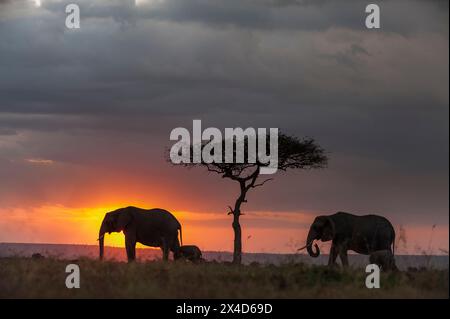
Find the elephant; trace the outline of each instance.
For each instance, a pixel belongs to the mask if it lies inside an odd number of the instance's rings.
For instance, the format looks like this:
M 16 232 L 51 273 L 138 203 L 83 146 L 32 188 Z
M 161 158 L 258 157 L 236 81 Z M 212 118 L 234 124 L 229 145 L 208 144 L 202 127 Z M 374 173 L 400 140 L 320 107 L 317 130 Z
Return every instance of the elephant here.
M 184 258 L 190 261 L 195 263 L 201 261 L 202 261 L 202 253 L 198 246 L 192 245 L 185 245 L 180 247 L 178 254 L 174 254 L 174 259 L 179 259 Z
M 372 252 L 380 250 L 389 250 L 394 257 L 395 230 L 391 223 L 384 217 L 376 215 L 369 215 L 359 216 L 344 212 L 338 212 L 331 215 L 325 215 L 316 217 L 309 230 L 306 242 L 306 246 L 308 253 L 311 257 L 319 257 L 320 251 L 318 245 L 314 242 L 315 252 L 312 247 L 314 240 L 320 240 L 324 242 L 332 241 L 329 257 L 328 265 L 332 266 L 336 264 L 338 254 L 344 267 L 348 266 L 348 260 L 347 251 L 352 250 L 360 254 L 370 255 Z
M 370 254 L 369 260 L 371 264 L 377 264 L 384 271 L 397 271 L 398 269 L 395 263 L 395 260 L 393 255 L 391 251 L 389 250 L 377 250 L 379 251 L 375 251 Z
M 176 256 L 179 252 L 180 242 L 182 243 L 182 234 L 181 225 L 177 219 L 169 212 L 163 209 L 156 208 L 154 209 L 144 209 L 130 206 L 125 208 L 120 208 L 111 212 L 106 213 L 99 230 L 99 257 L 103 260 L 104 250 L 104 237 L 106 233 L 117 232 L 123 231 L 125 238 L 125 243 L 128 262 L 135 261 L 135 247 L 137 242 L 147 246 L 160 247 L 163 253 L 163 260 L 167 261 L 171 250 Z M 180 234 L 180 241 L 178 239 L 178 230 Z

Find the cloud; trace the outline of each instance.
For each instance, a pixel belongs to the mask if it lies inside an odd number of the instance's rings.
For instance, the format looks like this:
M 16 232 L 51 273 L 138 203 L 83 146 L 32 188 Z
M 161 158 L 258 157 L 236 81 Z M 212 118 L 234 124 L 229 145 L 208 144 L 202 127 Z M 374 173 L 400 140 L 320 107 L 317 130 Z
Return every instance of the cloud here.
M 143 199 L 178 208 L 193 207 L 201 211 L 223 211 L 235 195 L 234 185 L 198 170 L 186 172 L 181 168 L 168 166 L 163 156 L 171 129 L 178 126 L 190 127 L 193 118 L 200 118 L 206 126 L 229 127 L 278 127 L 289 134 L 314 136 L 331 154 L 330 168 L 324 171 L 278 176 L 276 182 L 253 194 L 246 208 L 254 211 L 269 210 L 292 212 L 303 210 L 313 213 L 330 212 L 340 209 L 385 212 L 391 215 L 423 221 L 429 217 L 448 224 L 448 74 L 448 3 L 431 1 L 381 1 L 382 30 L 365 30 L 363 3 L 327 1 L 231 1 L 169 0 L 149 6 L 135 7 L 133 1 L 81 1 L 82 27 L 77 31 L 65 30 L 63 5 L 69 2 L 48 0 L 39 9 L 24 4 L 8 3 L 0 13 L 0 161 L 0 199 L 9 205 L 54 202 L 96 204 L 116 198 L 138 201 Z M 59 165 L 32 165 L 22 159 L 50 159 Z M 181 197 L 176 201 L 160 188 L 168 189 Z
M 207 1 L 203 0 L 179 0 L 147 1 L 136 7 L 135 0 L 115 1 L 98 1 L 81 0 L 77 2 L 84 13 L 84 18 L 112 18 L 121 23 L 126 23 L 134 25 L 137 21 L 145 19 L 167 21 L 184 24 L 189 23 L 196 23 L 219 28 L 233 27 L 251 29 L 274 30 L 280 29 L 289 30 L 322 31 L 332 28 L 347 28 L 357 30 L 364 30 L 365 8 L 367 4 L 357 0 L 349 0 L 344 3 L 328 0 L 324 1 L 232 0 Z M 401 0 L 399 1 L 380 1 L 382 15 L 383 27 L 386 32 L 394 32 L 405 34 L 428 30 L 446 32 L 445 26 L 448 21 L 448 4 L 444 1 L 428 1 L 430 2 Z M 62 2 L 49 1 L 44 5 L 49 11 L 59 11 L 61 6 L 71 2 L 67 0 Z M 434 19 L 429 18 L 434 15 Z
M 49 165 L 54 164 L 54 161 L 52 160 L 46 159 L 33 158 L 29 159 L 25 159 L 25 162 L 32 164 L 43 165 Z

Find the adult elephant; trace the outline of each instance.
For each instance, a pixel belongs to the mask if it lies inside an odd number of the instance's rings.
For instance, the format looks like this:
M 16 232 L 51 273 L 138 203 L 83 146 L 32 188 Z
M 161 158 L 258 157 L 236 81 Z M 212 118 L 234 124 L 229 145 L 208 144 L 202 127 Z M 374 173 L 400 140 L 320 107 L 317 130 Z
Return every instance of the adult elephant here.
M 330 250 L 328 265 L 335 265 L 338 254 L 343 265 L 348 267 L 348 260 L 347 251 L 352 250 L 360 254 L 368 255 L 375 251 L 384 250 L 390 250 L 394 256 L 395 231 L 392 225 L 386 218 L 376 215 L 369 215 L 359 216 L 344 212 L 339 212 L 332 215 L 316 217 L 310 228 L 306 242 L 306 247 L 310 256 L 317 257 L 320 255 L 320 250 L 317 244 L 314 242 L 315 252 L 312 248 L 314 240 L 320 240 L 324 242 L 332 240 L 332 244 Z
M 182 243 L 182 237 L 181 226 L 178 220 L 169 212 L 163 209 L 154 208 L 148 210 L 130 206 L 131 207 L 121 208 L 106 214 L 100 227 L 99 234 L 99 257 L 103 260 L 104 252 L 104 237 L 106 233 L 117 232 L 123 231 L 125 238 L 125 242 L 127 257 L 129 262 L 135 260 L 135 246 L 137 242 L 149 246 L 161 248 L 163 253 L 163 259 L 168 261 L 169 251 L 177 255 L 179 251 L 180 243 L 178 239 L 178 229 L 180 232 L 180 240 Z

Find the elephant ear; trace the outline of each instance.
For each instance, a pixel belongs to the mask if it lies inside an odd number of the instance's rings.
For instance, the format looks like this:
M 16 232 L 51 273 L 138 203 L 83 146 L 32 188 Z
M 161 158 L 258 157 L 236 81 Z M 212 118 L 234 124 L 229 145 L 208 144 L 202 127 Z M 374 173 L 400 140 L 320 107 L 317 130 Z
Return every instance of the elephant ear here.
M 328 241 L 333 239 L 335 235 L 336 229 L 335 231 L 335 226 L 334 222 L 331 218 L 327 216 L 323 216 L 323 221 L 322 236 L 321 240 L 324 241 Z
M 132 218 L 131 212 L 127 209 L 125 209 L 119 213 L 117 217 L 116 224 L 116 229 L 120 230 L 124 230 L 130 222 L 131 222 Z

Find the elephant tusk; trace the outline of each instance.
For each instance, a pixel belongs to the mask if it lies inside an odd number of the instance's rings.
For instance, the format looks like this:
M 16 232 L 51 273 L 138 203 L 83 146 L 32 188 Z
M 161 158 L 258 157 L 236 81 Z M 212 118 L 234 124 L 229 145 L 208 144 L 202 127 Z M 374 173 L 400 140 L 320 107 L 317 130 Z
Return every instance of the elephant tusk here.
M 313 241 L 311 241 L 311 242 L 302 247 L 296 250 L 299 251 L 304 250 L 306 248 L 311 244 L 312 244 Z

